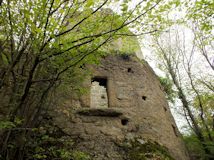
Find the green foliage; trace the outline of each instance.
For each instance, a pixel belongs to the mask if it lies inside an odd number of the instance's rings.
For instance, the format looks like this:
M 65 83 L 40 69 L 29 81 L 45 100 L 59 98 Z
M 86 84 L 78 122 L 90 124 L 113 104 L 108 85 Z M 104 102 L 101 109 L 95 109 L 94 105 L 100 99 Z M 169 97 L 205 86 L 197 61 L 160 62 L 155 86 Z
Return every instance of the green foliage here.
M 214 2 L 210 0 L 195 0 L 197 1 L 184 2 L 187 8 L 188 8 L 188 12 L 187 17 L 188 18 L 196 23 L 200 26 L 200 29 L 210 34 L 212 34 L 213 27 L 213 23 L 214 7 Z
M 74 147 L 75 142 L 70 136 L 66 134 L 59 128 L 53 125 L 51 121 L 49 120 L 44 120 L 42 124 L 39 128 L 33 130 L 30 138 L 26 145 L 25 153 L 28 158 L 28 159 L 39 160 L 50 160 L 54 159 L 67 160 L 73 159 L 71 160 L 90 160 L 90 156 L 87 154 L 83 152 L 73 149 Z
M 155 142 L 149 141 L 146 142 L 142 144 L 138 141 L 136 140 L 131 142 L 131 146 L 129 152 L 128 152 L 130 160 L 141 160 L 156 159 L 173 160 L 173 159 L 169 154 L 167 150 L 167 149 Z
M 0 129 L 10 129 L 15 127 L 16 126 L 13 122 L 9 121 L 0 121 Z
M 79 151 L 74 151 L 72 154 L 73 159 L 76 160 L 91 160 L 90 156 L 87 154 L 83 152 Z
M 200 95 L 200 97 L 197 98 L 195 98 L 193 103 L 194 107 L 199 108 L 200 103 L 202 103 L 204 109 L 207 111 L 209 110 L 210 111 L 214 110 L 214 94 L 210 94 L 208 93 L 206 94 Z M 200 98 L 200 102 L 199 99 L 199 98 Z
M 204 121 L 205 121 L 208 128 L 209 128 L 212 135 L 213 136 L 214 136 L 214 132 L 213 127 L 214 127 L 213 124 L 214 126 L 213 118 L 214 114 L 213 116 L 214 108 L 214 94 L 208 93 L 204 93 L 206 94 L 202 94 L 197 97 L 194 98 L 193 103 L 193 107 L 198 110 L 200 110 L 202 105 L 203 109 Z M 203 130 L 205 130 L 205 127 L 200 117 L 198 115 L 197 120 Z M 205 133 L 204 133 L 206 136 L 207 138 L 206 131 Z
M 163 88 L 163 90 L 166 94 L 167 98 L 170 102 L 174 103 L 174 99 L 176 98 L 176 92 L 173 88 L 173 82 L 168 78 L 163 77 L 159 77 L 159 80 Z
M 14 122 L 7 120 L 1 120 L 0 123 L 0 130 L 3 129 L 11 129 L 16 127 L 20 125 L 21 123 L 22 125 L 23 120 L 19 119 L 21 118 L 16 117 L 14 121 Z
M 200 142 L 197 137 L 193 135 L 188 135 L 190 136 L 186 135 L 188 136 L 184 136 L 184 142 L 185 142 L 188 149 L 189 153 L 191 157 L 195 157 L 197 159 L 202 159 L 203 156 L 204 158 L 205 154 L 203 148 Z M 200 157 L 202 158 L 199 158 Z
M 207 148 L 211 151 L 211 154 L 209 155 L 208 156 L 205 152 L 202 144 L 198 138 L 194 133 L 190 133 L 192 134 L 186 135 L 183 136 L 184 140 L 185 143 L 187 147 L 191 158 L 193 159 L 202 160 L 206 160 L 210 158 L 213 158 L 214 152 L 214 143 L 209 141 L 208 140 L 205 144 Z
M 7 65 L 9 64 L 8 60 L 5 54 L 1 54 L 2 58 L 4 64 Z

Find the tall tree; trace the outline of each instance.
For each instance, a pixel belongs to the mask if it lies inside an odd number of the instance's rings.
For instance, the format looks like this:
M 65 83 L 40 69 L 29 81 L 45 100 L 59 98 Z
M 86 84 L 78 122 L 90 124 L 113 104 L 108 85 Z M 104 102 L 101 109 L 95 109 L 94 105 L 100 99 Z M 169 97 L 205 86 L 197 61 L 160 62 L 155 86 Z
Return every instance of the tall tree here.
M 169 75 L 170 79 L 172 80 L 177 91 L 177 96 L 180 100 L 182 104 L 182 109 L 184 110 L 184 114 L 189 126 L 200 141 L 205 153 L 207 159 L 212 159 L 213 150 L 210 146 L 210 143 L 213 143 L 213 131 L 209 121 L 210 114 L 205 111 L 207 107 L 203 101 L 203 96 L 207 94 L 209 95 L 213 93 L 210 89 L 206 89 L 205 84 L 200 82 L 203 81 L 202 76 L 208 80 L 209 73 L 208 71 L 203 74 L 199 74 L 204 68 L 207 64 L 199 60 L 203 55 L 198 54 L 197 50 L 197 46 L 194 37 L 192 42 L 186 42 L 187 37 L 185 36 L 184 32 L 179 31 L 179 29 L 182 29 L 182 26 L 176 27 L 174 26 L 168 30 L 168 33 L 163 33 L 162 35 L 153 37 L 152 46 L 154 53 L 157 58 L 156 61 L 159 65 L 161 70 L 167 75 Z M 209 111 L 213 112 L 212 106 L 209 106 Z M 210 70 L 212 73 L 212 69 L 210 66 Z M 209 82 L 212 83 L 212 80 Z

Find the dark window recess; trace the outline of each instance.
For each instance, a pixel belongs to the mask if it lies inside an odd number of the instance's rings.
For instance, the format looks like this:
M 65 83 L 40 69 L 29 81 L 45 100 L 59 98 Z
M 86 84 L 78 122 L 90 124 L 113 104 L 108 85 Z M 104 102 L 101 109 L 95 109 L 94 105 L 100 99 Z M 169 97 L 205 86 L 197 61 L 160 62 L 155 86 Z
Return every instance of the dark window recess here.
M 134 71 L 130 68 L 129 68 L 126 70 L 130 73 L 134 73 Z
M 107 85 L 107 78 L 96 77 L 92 78 L 91 82 L 96 82 L 94 81 L 99 82 L 100 87 L 101 86 L 104 86 L 106 89 Z
M 172 126 L 175 136 L 179 137 L 178 136 L 178 135 L 176 127 L 173 125 Z
M 146 96 L 142 96 L 142 98 L 144 101 L 148 98 Z
M 128 119 L 121 119 L 121 124 L 123 125 L 127 125 L 129 121 Z

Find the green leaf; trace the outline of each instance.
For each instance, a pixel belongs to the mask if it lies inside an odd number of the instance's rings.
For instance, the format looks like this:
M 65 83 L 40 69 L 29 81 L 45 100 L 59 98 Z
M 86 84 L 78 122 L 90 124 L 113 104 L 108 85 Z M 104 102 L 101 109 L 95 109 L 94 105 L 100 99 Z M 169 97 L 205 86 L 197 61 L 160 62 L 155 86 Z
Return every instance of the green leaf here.
M 9 64 L 8 60 L 5 54 L 1 53 L 3 54 L 1 54 L 3 62 L 7 65 Z
M 9 121 L 0 121 L 0 129 L 10 129 L 16 127 L 16 126 L 13 122 Z
M 87 0 L 87 2 L 86 7 L 90 7 L 94 5 L 94 0 Z

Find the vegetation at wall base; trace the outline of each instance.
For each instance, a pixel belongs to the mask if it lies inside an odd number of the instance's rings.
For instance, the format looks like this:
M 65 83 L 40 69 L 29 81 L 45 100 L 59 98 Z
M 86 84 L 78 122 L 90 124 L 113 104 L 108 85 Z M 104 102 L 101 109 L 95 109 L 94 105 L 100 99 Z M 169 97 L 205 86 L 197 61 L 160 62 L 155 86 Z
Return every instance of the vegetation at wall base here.
M 167 149 L 156 142 L 154 142 L 150 140 L 145 140 L 143 144 L 141 139 L 141 141 L 140 142 L 137 138 L 135 139 L 130 141 L 130 145 L 129 146 L 125 148 L 128 152 L 128 156 L 130 160 L 151 160 L 155 159 L 166 160 L 174 160 L 170 155 Z

